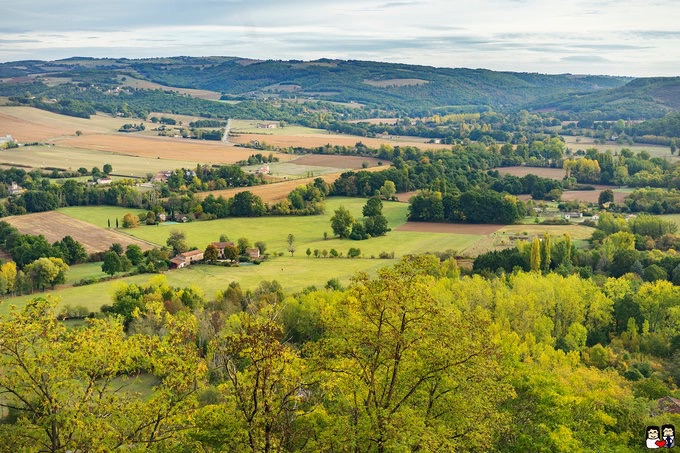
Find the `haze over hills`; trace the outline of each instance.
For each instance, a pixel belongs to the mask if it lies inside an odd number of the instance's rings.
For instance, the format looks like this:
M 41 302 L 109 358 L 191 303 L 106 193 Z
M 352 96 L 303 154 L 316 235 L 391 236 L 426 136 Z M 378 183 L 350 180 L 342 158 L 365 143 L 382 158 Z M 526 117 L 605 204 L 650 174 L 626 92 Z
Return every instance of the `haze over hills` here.
M 100 59 L 76 57 L 49 62 L 32 60 L 0 63 L 0 94 L 7 96 L 27 92 L 26 83 L 32 83 L 28 89 L 32 95 L 59 99 L 67 94 L 53 86 L 71 82 L 83 89 L 95 85 L 117 85 L 123 77 L 157 83 L 165 87 L 176 87 L 216 91 L 224 100 L 257 100 L 277 98 L 289 98 L 358 103 L 373 109 L 415 116 L 439 112 L 457 112 L 493 110 L 510 111 L 522 109 L 555 111 L 565 118 L 573 115 L 595 119 L 642 119 L 659 117 L 680 107 L 680 78 L 649 78 L 635 79 L 615 76 L 500 72 L 482 69 L 446 68 L 350 60 L 280 61 L 271 60 L 261 61 L 235 57 L 183 57 L 148 59 Z M 94 102 L 80 94 L 76 99 Z

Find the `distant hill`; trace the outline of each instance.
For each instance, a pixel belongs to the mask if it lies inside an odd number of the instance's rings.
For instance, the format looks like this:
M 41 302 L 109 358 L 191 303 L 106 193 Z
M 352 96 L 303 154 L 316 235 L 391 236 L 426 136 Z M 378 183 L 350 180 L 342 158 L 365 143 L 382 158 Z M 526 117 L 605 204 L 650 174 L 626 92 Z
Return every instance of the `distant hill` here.
M 528 107 L 561 109 L 567 103 L 630 86 L 630 78 L 606 76 L 549 75 L 533 73 L 499 72 L 481 69 L 456 69 L 362 61 L 351 61 L 322 59 L 314 61 L 262 61 L 233 57 L 182 57 L 147 59 L 100 59 L 76 57 L 49 62 L 37 61 L 20 61 L 0 64 L 0 76 L 6 83 L 34 81 L 37 76 L 71 80 L 73 84 L 96 83 L 114 83 L 122 74 L 167 86 L 217 91 L 226 99 L 296 98 L 359 103 L 370 108 L 416 116 L 437 111 L 448 112 L 481 111 L 492 109 L 502 111 L 516 110 Z
M 611 120 L 624 119 L 657 118 L 674 111 L 680 110 L 680 77 L 668 77 L 664 78 L 641 78 L 635 79 L 622 86 L 588 93 L 580 93 L 568 94 L 556 100 L 539 102 L 531 104 L 532 109 L 542 109 L 566 112 L 574 114 L 581 118 L 586 117 L 593 119 L 607 119 Z
M 278 99 L 319 100 L 361 104 L 371 109 L 415 116 L 420 116 L 437 112 L 446 113 L 493 110 L 510 111 L 523 109 L 554 111 L 576 119 L 641 119 L 658 118 L 680 109 L 680 77 L 634 79 L 623 77 L 567 74 L 553 75 L 459 68 L 455 69 L 390 63 L 320 59 L 313 61 L 264 61 L 233 57 L 184 57 L 137 59 L 103 59 L 75 57 L 67 59 L 47 62 L 34 60 L 0 63 L 0 93 L 11 94 L 10 84 L 33 83 L 32 92 L 41 90 L 35 80 L 44 80 L 46 85 L 69 83 L 81 87 L 91 85 L 115 87 L 124 76 L 171 87 L 214 91 L 227 100 L 274 100 Z M 208 110 L 205 103 L 195 109 Z M 82 96 L 79 100 L 94 102 Z M 14 92 L 21 92 L 21 87 L 15 87 Z

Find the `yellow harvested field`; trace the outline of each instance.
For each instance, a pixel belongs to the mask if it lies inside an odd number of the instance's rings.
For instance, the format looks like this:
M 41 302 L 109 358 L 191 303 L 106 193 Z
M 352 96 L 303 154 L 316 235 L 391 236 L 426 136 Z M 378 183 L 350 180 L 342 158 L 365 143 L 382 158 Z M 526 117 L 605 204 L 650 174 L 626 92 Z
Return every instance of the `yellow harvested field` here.
M 377 148 L 384 144 L 392 146 L 411 146 L 419 148 L 423 150 L 435 150 L 450 149 L 451 145 L 426 143 L 426 140 L 418 137 L 396 137 L 381 139 L 338 134 L 324 134 L 274 135 L 249 133 L 230 136 L 229 140 L 234 143 L 247 144 L 256 141 L 281 148 L 298 147 L 310 148 L 328 145 L 353 146 L 360 142 L 369 147 L 373 148 Z
M 565 170 L 560 168 L 533 167 L 525 166 L 515 166 L 513 167 L 502 167 L 494 168 L 502 175 L 511 175 L 521 177 L 531 174 L 541 177 L 559 180 L 563 179 L 565 175 Z
M 88 119 L 65 116 L 29 107 L 15 107 L 1 106 L 0 111 L 0 131 L 1 135 L 10 134 L 21 143 L 51 140 L 66 137 L 75 137 L 77 129 L 84 134 L 92 134 L 111 133 L 116 131 L 130 119 L 115 118 L 103 115 L 95 115 Z
M 153 248 L 152 244 L 116 231 L 98 227 L 55 211 L 28 214 L 27 215 L 6 217 L 2 219 L 18 229 L 22 234 L 43 235 L 51 243 L 62 239 L 68 235 L 83 245 L 87 253 L 106 251 L 113 243 L 120 243 L 124 249 L 129 245 L 134 244 L 139 245 L 144 251 Z
M 112 134 L 110 135 L 86 135 L 59 140 L 59 144 L 75 148 L 113 152 L 133 156 L 150 158 L 171 159 L 197 162 L 230 164 L 242 160 L 247 160 L 250 155 L 261 152 L 257 150 L 242 148 L 220 142 L 166 137 L 151 137 L 132 135 Z M 274 153 L 281 161 L 289 160 L 295 156 L 286 154 Z

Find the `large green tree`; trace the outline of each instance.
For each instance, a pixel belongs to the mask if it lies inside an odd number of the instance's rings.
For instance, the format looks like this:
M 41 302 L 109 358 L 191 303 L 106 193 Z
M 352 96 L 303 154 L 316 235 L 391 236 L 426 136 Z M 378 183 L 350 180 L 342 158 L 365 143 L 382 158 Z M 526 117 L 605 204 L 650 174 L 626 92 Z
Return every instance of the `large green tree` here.
M 346 208 L 341 206 L 333 212 L 334 214 L 331 219 L 331 226 L 334 234 L 342 238 L 347 238 L 350 236 L 354 222 L 354 218 Z
M 352 287 L 335 309 L 322 312 L 325 334 L 315 350 L 328 389 L 327 410 L 335 418 L 327 433 L 330 450 L 368 451 L 451 451 L 459 448 L 484 447 L 494 436 L 493 422 L 496 418 L 496 403 L 510 395 L 510 390 L 501 383 L 499 349 L 489 329 L 489 318 L 480 311 L 472 311 L 464 314 L 448 304 L 436 301 L 429 292 L 435 280 L 428 273 L 439 266 L 435 257 L 407 257 L 393 268 L 380 269 L 376 280 L 362 274 L 356 278 Z

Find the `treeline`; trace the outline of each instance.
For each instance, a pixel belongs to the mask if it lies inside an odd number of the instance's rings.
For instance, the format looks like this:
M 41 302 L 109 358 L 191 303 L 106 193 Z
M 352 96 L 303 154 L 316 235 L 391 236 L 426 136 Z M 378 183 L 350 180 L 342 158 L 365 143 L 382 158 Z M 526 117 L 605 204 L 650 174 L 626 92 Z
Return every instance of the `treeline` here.
M 290 192 L 287 198 L 271 205 L 264 203 L 261 197 L 249 191 L 242 191 L 227 199 L 222 196 L 216 197 L 210 194 L 202 200 L 190 193 L 182 196 L 174 195 L 164 202 L 159 207 L 173 217 L 180 214 L 203 220 L 231 217 L 258 217 L 266 215 L 314 215 L 323 213 L 325 208 L 324 200 L 330 191 L 330 185 L 320 178 L 316 178 L 313 182 L 297 188 Z
M 423 191 L 410 198 L 408 220 L 414 221 L 462 223 L 509 224 L 517 222 L 526 215 L 526 206 L 514 196 L 506 195 L 490 190 L 483 191 L 477 190 L 470 190 L 462 193 L 456 192 L 443 194 L 439 192 Z
M 348 289 L 307 289 L 299 294 L 285 295 L 277 282 L 262 282 L 255 290 L 245 291 L 236 283 L 229 284 L 212 299 L 206 299 L 196 287 L 175 288 L 160 276 L 145 284 L 122 284 L 105 312 L 116 314 L 72 331 L 54 320 L 56 303 L 39 298 L 0 322 L 0 388 L 6 390 L 3 404 L 23 413 L 0 424 L 0 435 L 8 448 L 19 450 L 45 444 L 45 450 L 84 450 L 93 445 L 103 449 L 176 450 L 186 446 L 207 451 L 310 451 L 436 451 L 479 450 L 530 451 L 538 445 L 547 451 L 638 451 L 645 426 L 680 422 L 676 414 L 658 412 L 656 399 L 678 395 L 680 344 L 675 340 L 680 290 L 663 282 L 639 283 L 627 278 L 596 280 L 521 272 L 496 278 L 461 276 L 455 261 L 426 256 L 403 258 L 396 266 L 379 270 L 375 278 L 359 274 Z M 141 368 L 154 386 L 142 396 L 121 388 L 118 382 L 138 376 Z M 123 320 L 128 312 L 132 315 L 124 333 Z M 75 410 L 87 403 L 88 411 Z
M 680 235 L 676 234 L 678 227 L 674 222 L 644 214 L 627 220 L 622 217 L 605 212 L 601 214 L 591 239 L 592 247 L 585 249 L 575 247 L 568 235 L 561 238 L 552 238 L 547 234 L 540 237 L 534 237 L 533 241 L 519 240 L 516 246 L 504 250 L 488 252 L 480 255 L 475 259 L 473 267 L 475 272 L 483 273 L 503 271 L 509 273 L 517 271 L 541 271 L 545 273 L 554 272 L 563 275 L 579 274 L 583 277 L 590 277 L 594 275 L 618 277 L 627 276 L 632 280 L 640 282 L 668 281 L 674 285 L 680 285 L 680 257 L 674 252 L 680 245 Z

